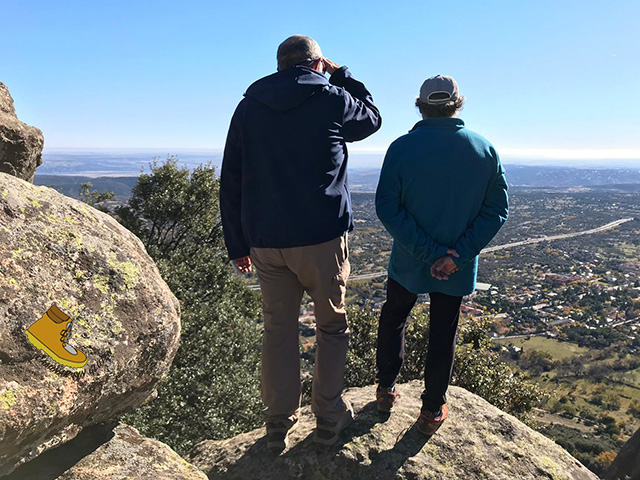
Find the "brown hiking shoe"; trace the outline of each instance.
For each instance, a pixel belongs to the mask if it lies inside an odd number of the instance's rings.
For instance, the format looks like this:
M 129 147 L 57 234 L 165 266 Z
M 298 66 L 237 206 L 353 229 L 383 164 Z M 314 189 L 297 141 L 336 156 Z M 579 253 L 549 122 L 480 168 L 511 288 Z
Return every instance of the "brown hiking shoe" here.
M 427 436 L 431 436 L 435 433 L 445 420 L 447 417 L 447 405 L 446 403 L 442 405 L 440 412 L 421 411 L 421 412 L 417 421 L 417 429 L 423 434 Z
M 315 434 L 313 441 L 316 443 L 330 446 L 336 443 L 342 430 L 352 423 L 355 416 L 353 409 L 349 401 L 343 399 L 346 409 L 338 420 L 332 420 L 325 418 L 317 417 L 317 420 Z
M 378 412 L 385 413 L 389 413 L 393 407 L 396 402 L 398 395 L 397 391 L 395 386 L 391 387 L 382 387 L 378 386 L 376 392 L 376 398 L 377 408 Z
M 289 433 L 297 428 L 298 424 L 298 418 L 290 419 L 281 419 L 272 418 L 266 422 L 266 427 L 267 449 L 274 451 L 283 451 L 288 445 L 288 437 Z

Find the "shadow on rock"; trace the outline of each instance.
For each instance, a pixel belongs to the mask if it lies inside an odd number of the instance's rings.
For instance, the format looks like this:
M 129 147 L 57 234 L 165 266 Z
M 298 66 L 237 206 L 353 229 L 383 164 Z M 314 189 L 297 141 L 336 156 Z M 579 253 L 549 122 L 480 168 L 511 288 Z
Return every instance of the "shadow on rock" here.
M 394 478 L 396 473 L 405 463 L 410 458 L 418 454 L 424 446 L 431 438 L 424 435 L 417 430 L 417 426 L 415 424 L 404 432 L 392 449 L 383 451 L 376 454 L 370 452 L 370 457 L 372 462 L 369 468 L 378 475 L 383 471 L 389 471 L 389 478 Z M 377 476 L 376 478 L 386 478 Z
M 54 480 L 86 456 L 92 453 L 99 447 L 114 437 L 113 429 L 117 423 L 99 424 L 84 428 L 76 437 L 60 446 L 45 452 L 33 460 L 19 467 L 9 475 L 0 477 L 0 480 Z
M 249 446 L 240 457 L 223 470 L 219 470 L 219 463 L 207 472 L 209 478 L 240 479 L 253 478 L 270 478 L 276 472 L 284 479 L 298 479 L 317 478 L 320 471 L 327 478 L 346 478 L 358 471 L 358 478 L 368 477 L 370 471 L 371 478 L 393 478 L 406 461 L 418 453 L 428 440 L 413 428 L 403 431 L 392 449 L 380 452 L 371 451 L 368 460 L 351 447 L 354 443 L 366 442 L 377 425 L 387 422 L 389 415 L 381 414 L 376 410 L 376 402 L 373 401 L 364 406 L 357 414 L 354 422 L 342 432 L 337 443 L 332 446 L 323 446 L 313 442 L 314 431 L 305 430 L 307 436 L 298 437 L 293 433 L 292 447 L 280 453 L 269 452 L 266 445 L 266 437 L 260 438 Z
M 417 380 L 402 385 L 403 397 L 389 417 L 379 415 L 371 399 L 375 397 L 375 385 L 347 390 L 346 395 L 358 413 L 354 422 L 343 431 L 339 442 L 333 447 L 316 446 L 312 440 L 315 419 L 308 405 L 302 408 L 299 428 L 291 434 L 291 447 L 277 456 L 267 456 L 263 429 L 256 429 L 229 439 L 203 441 L 194 447 L 188 460 L 214 479 L 296 480 L 319 479 L 381 480 L 403 478 L 465 479 L 484 478 L 506 478 L 522 480 L 538 480 L 542 478 L 561 478 L 569 480 L 598 480 L 596 476 L 554 442 L 474 394 L 455 386 L 449 388 L 450 417 L 432 438 L 421 435 L 414 423 L 422 405 L 420 397 L 425 385 Z

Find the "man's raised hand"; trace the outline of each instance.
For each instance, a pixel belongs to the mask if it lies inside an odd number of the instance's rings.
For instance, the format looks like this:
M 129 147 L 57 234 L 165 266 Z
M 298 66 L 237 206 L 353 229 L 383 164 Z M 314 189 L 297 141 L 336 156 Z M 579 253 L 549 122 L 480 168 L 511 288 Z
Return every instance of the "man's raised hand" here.
M 337 64 L 326 58 L 323 58 L 323 62 L 325 70 L 329 75 L 331 75 L 337 70 L 341 68 L 340 65 Z

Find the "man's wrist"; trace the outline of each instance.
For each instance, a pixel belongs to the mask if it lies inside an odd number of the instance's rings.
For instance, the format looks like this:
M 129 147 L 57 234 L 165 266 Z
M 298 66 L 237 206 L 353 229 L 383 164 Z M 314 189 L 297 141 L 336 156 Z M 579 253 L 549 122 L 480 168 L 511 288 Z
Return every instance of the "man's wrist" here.
M 341 66 L 332 73 L 330 75 L 329 79 L 330 83 L 334 84 L 335 83 L 331 80 L 337 81 L 335 80 L 339 81 L 342 77 L 343 80 L 345 76 L 345 73 L 348 68 L 346 65 L 342 65 L 344 66 Z
M 451 258 L 458 269 L 462 269 L 463 267 L 463 263 L 465 263 L 461 260 L 462 259 L 451 254 L 449 254 L 447 255 Z

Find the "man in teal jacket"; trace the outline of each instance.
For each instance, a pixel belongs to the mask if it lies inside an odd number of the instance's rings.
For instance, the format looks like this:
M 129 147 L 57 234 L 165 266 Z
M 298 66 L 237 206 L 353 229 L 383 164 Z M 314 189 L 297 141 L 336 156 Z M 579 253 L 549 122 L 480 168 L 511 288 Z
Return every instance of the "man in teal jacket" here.
M 376 194 L 376 209 L 378 217 L 394 239 L 388 270 L 387 299 L 382 309 L 379 323 L 377 359 L 378 379 L 377 402 L 379 411 L 389 412 L 396 398 L 395 382 L 404 358 L 404 333 L 406 320 L 420 293 L 430 293 L 430 324 L 429 345 L 425 368 L 425 389 L 421 397 L 423 403 L 417 429 L 428 435 L 433 434 L 447 416 L 446 394 L 453 367 L 457 327 L 462 297 L 474 291 L 477 276 L 478 254 L 491 240 L 506 221 L 508 214 L 507 185 L 502 165 L 495 149 L 486 139 L 466 129 L 462 120 L 454 117 L 462 107 L 465 99 L 459 95 L 457 83 L 450 77 L 439 75 L 428 79 L 422 85 L 416 104 L 423 117 L 410 132 L 393 142 L 386 153 Z

